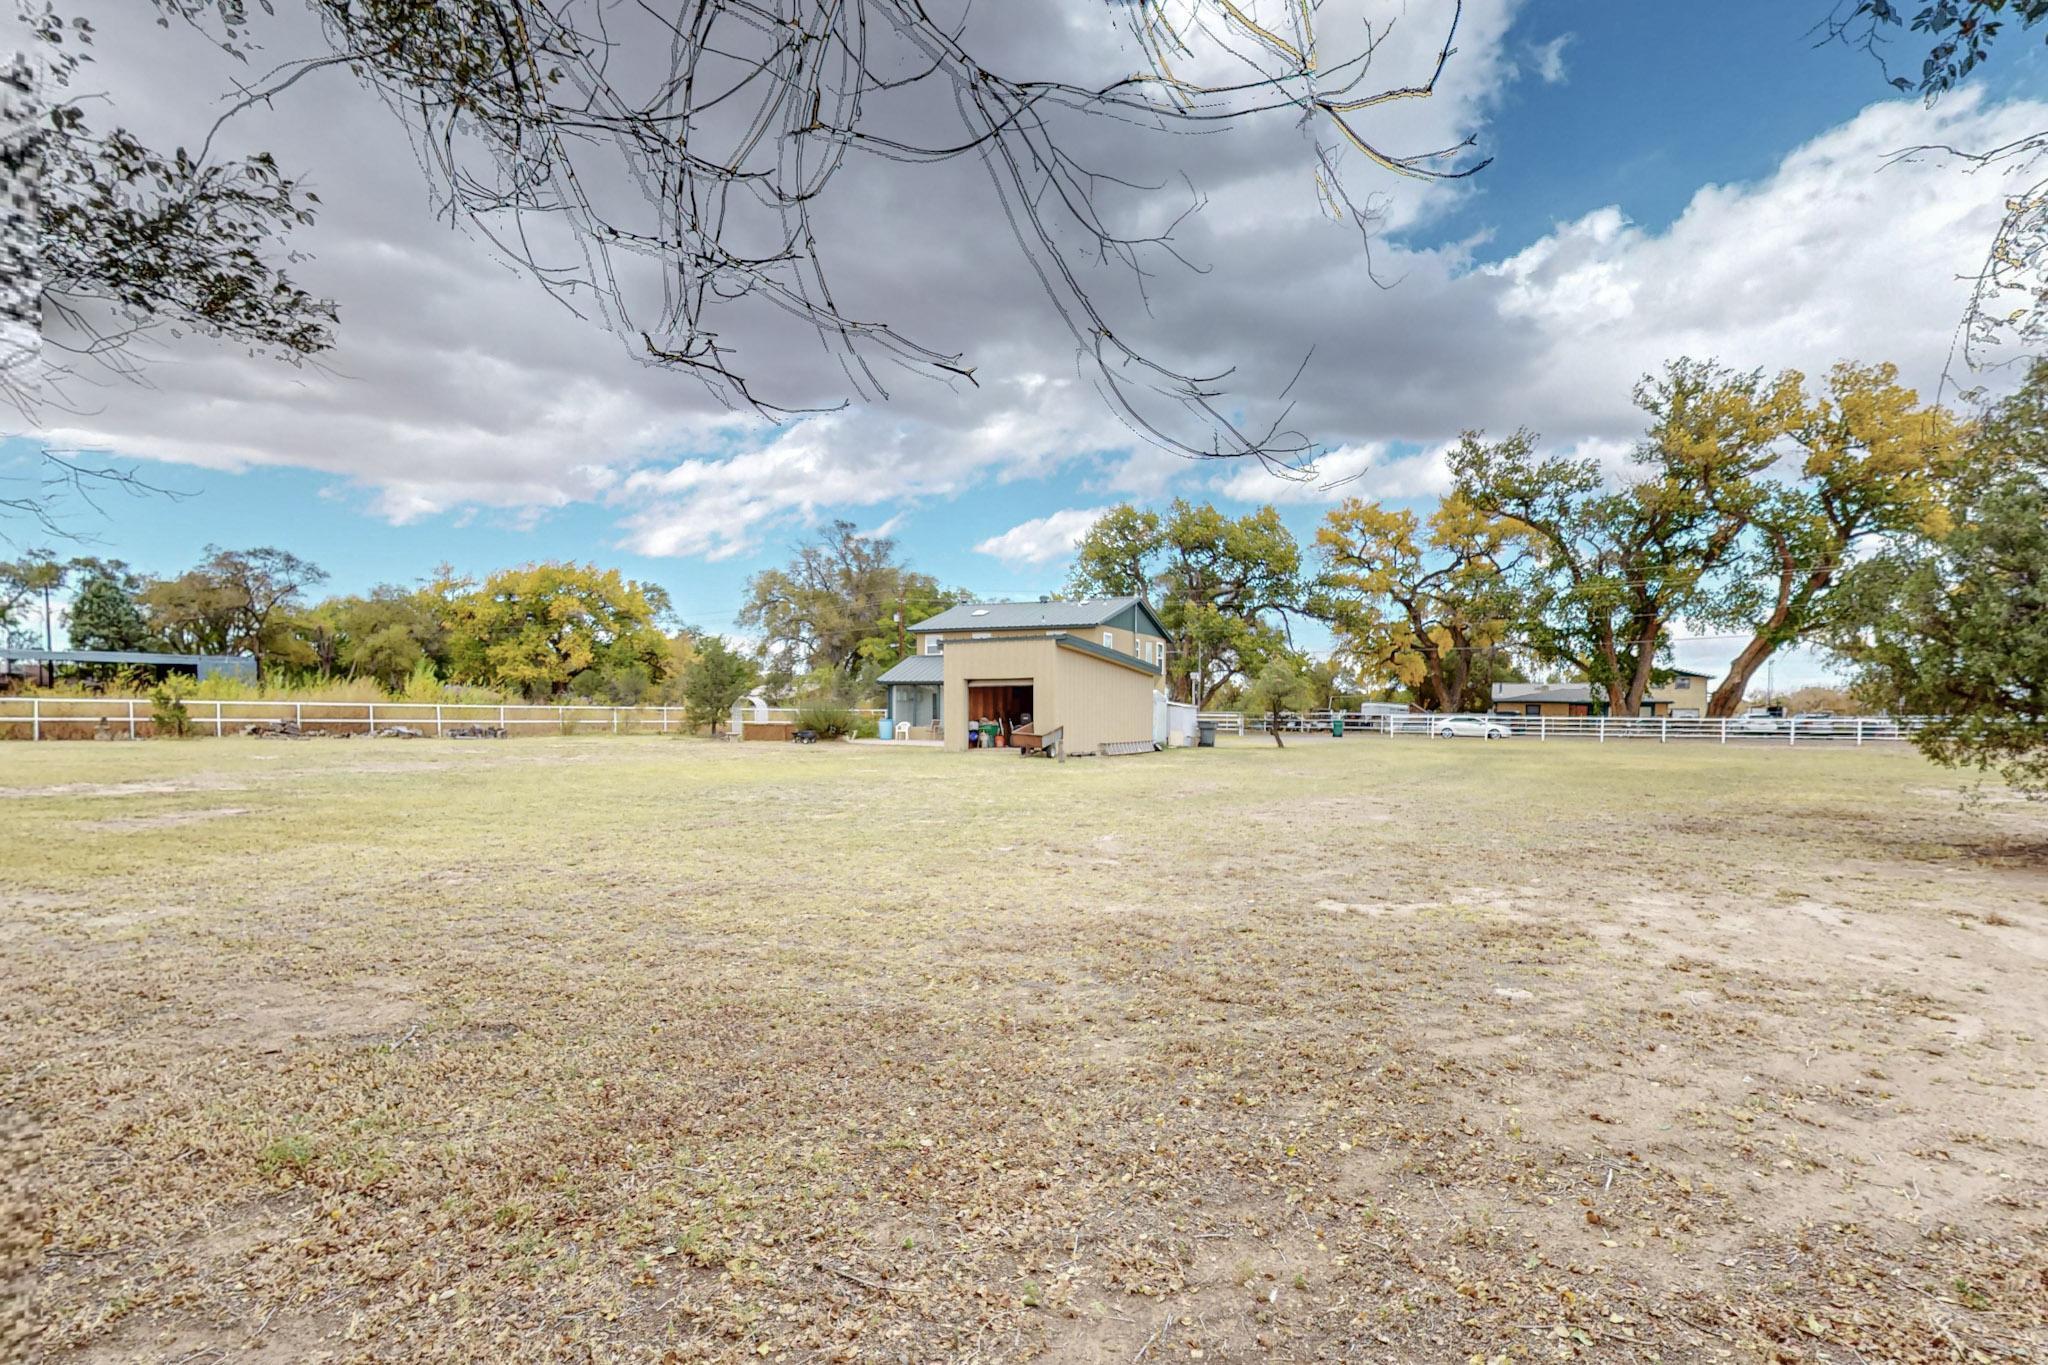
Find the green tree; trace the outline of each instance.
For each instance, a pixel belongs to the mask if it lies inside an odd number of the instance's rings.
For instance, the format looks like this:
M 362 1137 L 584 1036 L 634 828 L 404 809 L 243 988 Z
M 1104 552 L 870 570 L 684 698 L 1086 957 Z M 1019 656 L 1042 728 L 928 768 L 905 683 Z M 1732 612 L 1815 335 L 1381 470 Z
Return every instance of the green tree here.
M 1841 364 L 1832 369 L 1826 393 L 1805 407 L 1788 429 L 1800 461 L 1794 478 L 1767 480 L 1731 582 L 1705 614 L 1706 620 L 1752 632 L 1705 708 L 1707 717 L 1737 716 L 1753 676 L 1778 650 L 1831 628 L 1838 586 L 1864 543 L 1882 537 L 1939 537 L 1948 527 L 1950 486 L 1964 451 L 1967 426 L 1939 405 L 1921 405 L 1916 391 L 1898 384 L 1896 366 Z
M 152 580 L 137 594 L 151 634 L 171 652 L 221 654 L 232 652 L 236 646 L 241 599 L 231 585 L 200 567 L 171 578 Z
M 451 673 L 459 681 L 505 686 L 532 696 L 559 697 L 579 675 L 595 669 L 602 678 L 641 668 L 650 680 L 659 678 L 667 664 L 669 644 L 655 624 L 659 606 L 642 585 L 624 578 L 618 571 L 559 562 L 532 564 L 491 574 L 480 586 L 458 579 L 439 583 Z
M 328 598 L 299 615 L 293 629 L 311 648 L 319 671 L 372 679 L 394 690 L 403 687 L 423 663 L 438 670 L 446 665 L 447 635 L 441 619 L 442 603 L 427 591 L 383 584 L 366 595 Z
M 1491 444 L 1469 431 L 1451 458 L 1459 496 L 1480 513 L 1500 520 L 1526 547 L 1516 579 L 1522 595 L 1517 631 L 1538 660 L 1567 665 L 1604 692 L 1610 713 L 1635 716 L 1669 646 L 1669 627 L 1678 619 L 1708 613 L 1766 493 L 1756 478 L 1775 460 L 1777 445 L 1801 413 L 1800 375 L 1733 372 L 1714 363 L 1680 358 L 1636 386 L 1635 402 L 1651 419 L 1627 477 L 1615 484 L 1594 458 L 1537 454 L 1535 435 L 1525 431 Z
M 1317 699 L 1316 688 L 1297 656 L 1285 651 L 1272 654 L 1242 694 L 1240 705 L 1245 712 L 1267 715 L 1269 731 L 1277 747 L 1284 747 L 1281 735 L 1283 713 L 1301 713 L 1313 708 Z
M 49 550 L 30 550 L 17 564 L 13 574 L 22 587 L 39 600 L 42 631 L 42 648 L 53 649 L 53 595 L 62 589 L 70 573 L 69 566 L 55 558 Z
M 830 672 L 850 681 L 882 670 L 902 656 L 907 627 L 959 601 L 961 595 L 942 590 L 935 579 L 909 570 L 897 561 L 895 543 L 889 538 L 862 534 L 853 523 L 837 519 L 811 541 L 799 545 L 786 567 L 759 572 L 749 580 L 747 600 L 737 624 L 758 630 L 763 638 L 758 651 L 777 687 L 787 687 L 794 678 L 807 673 Z
M 1428 519 L 1426 537 L 1416 513 L 1353 497 L 1331 511 L 1316 536 L 1324 567 L 1316 583 L 1317 614 L 1329 621 L 1338 638 L 1340 655 L 1367 680 L 1402 684 L 1431 709 L 1445 712 L 1486 709 L 1492 677 L 1486 665 L 1491 651 L 1506 639 L 1516 602 L 1501 574 L 1513 540 L 1506 526 L 1454 495 L 1444 499 Z
M 305 590 L 326 580 L 328 574 L 316 565 L 274 546 L 232 551 L 208 545 L 206 560 L 194 571 L 217 588 L 214 600 L 226 613 L 228 651 L 254 654 L 259 681 L 269 666 L 311 663 L 309 654 L 290 628 L 294 612 L 301 604 Z
M 1214 507 L 1177 499 L 1165 515 L 1124 505 L 1111 510 L 1079 542 L 1068 591 L 1081 596 L 1145 596 L 1168 632 L 1168 682 L 1175 697 L 1207 706 L 1224 687 L 1255 675 L 1269 656 L 1288 647 L 1287 619 L 1308 609 L 1299 545 L 1271 505 L 1234 519 Z
M 1833 650 L 1853 668 L 1859 693 L 1889 712 L 1935 717 L 1913 736 L 1921 750 L 1943 765 L 1996 769 L 2021 789 L 2048 794 L 2048 362 L 2036 361 L 2020 389 L 1986 413 L 1970 438 L 1965 469 L 1952 494 L 1949 531 L 1938 539 L 1904 542 L 1856 567 L 1841 590 L 1855 605 L 1835 615 Z
M 707 634 L 698 643 L 694 655 L 683 676 L 683 700 L 687 719 L 692 726 L 709 724 L 714 733 L 733 707 L 753 689 L 759 680 L 759 672 L 753 662 L 731 649 L 721 637 Z
M 67 614 L 67 632 L 72 647 L 80 650 L 131 651 L 146 649 L 151 644 L 149 629 L 135 597 L 142 581 L 118 561 L 74 560 L 82 579 Z

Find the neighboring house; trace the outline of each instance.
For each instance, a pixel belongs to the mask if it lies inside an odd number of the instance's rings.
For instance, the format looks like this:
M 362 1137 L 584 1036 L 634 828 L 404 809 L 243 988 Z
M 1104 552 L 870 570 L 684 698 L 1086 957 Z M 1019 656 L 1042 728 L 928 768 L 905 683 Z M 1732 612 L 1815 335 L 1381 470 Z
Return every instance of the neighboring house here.
M 1606 714 L 1606 691 L 1587 683 L 1495 683 L 1492 688 L 1493 712 L 1530 717 L 1582 717 Z M 1645 694 L 1639 714 L 1646 717 L 1699 718 L 1703 713 L 1712 675 L 1675 668 L 1669 681 L 1652 685 Z
M 1062 728 L 1067 753 L 1095 753 L 1108 744 L 1150 742 L 1154 735 L 1154 696 L 1165 691 L 1166 630 L 1141 597 L 1088 600 L 961 604 L 911 627 L 918 651 L 882 674 L 891 721 L 907 721 L 919 732 L 934 726 L 950 750 L 966 750 L 968 726 L 992 722 L 1005 734 L 1026 726 L 1040 735 Z
M 1675 718 L 1698 718 L 1703 716 L 1713 675 L 1682 669 L 1673 669 L 1670 682 L 1651 685 L 1648 696 L 1670 704 L 1668 714 Z

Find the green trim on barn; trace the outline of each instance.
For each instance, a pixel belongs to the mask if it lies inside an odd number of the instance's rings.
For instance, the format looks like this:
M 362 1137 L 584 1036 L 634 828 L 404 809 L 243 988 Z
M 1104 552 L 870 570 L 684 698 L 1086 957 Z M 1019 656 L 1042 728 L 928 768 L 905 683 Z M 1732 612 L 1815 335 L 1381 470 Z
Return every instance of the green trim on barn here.
M 1108 662 L 1125 666 L 1153 678 L 1160 676 L 1156 666 L 1134 656 L 1120 652 L 1079 637 L 1063 634 L 1053 637 L 1058 646 L 1091 655 Z

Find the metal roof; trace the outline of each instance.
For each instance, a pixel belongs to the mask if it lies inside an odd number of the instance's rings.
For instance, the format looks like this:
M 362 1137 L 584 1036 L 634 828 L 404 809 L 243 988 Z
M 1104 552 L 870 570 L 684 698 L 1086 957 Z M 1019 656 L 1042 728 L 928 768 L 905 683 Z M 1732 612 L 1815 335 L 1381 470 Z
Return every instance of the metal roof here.
M 1537 684 L 1497 683 L 1492 687 L 1493 701 L 1521 701 L 1579 703 L 1590 703 L 1593 699 L 1592 685 L 1585 683 L 1557 684 Z
M 912 655 L 903 659 L 879 676 L 877 681 L 882 684 L 942 684 L 944 657 L 940 655 Z
M 140 651 L 49 650 L 0 644 L 0 659 L 59 663 L 96 663 L 189 666 L 206 665 L 223 668 L 255 668 L 255 656 L 244 654 L 193 654 Z
M 1162 637 L 1165 633 L 1154 614 L 1142 597 L 1126 596 L 1102 599 L 962 603 L 910 627 L 913 632 L 1034 629 L 1074 629 L 1095 627 L 1135 607 L 1150 618 Z

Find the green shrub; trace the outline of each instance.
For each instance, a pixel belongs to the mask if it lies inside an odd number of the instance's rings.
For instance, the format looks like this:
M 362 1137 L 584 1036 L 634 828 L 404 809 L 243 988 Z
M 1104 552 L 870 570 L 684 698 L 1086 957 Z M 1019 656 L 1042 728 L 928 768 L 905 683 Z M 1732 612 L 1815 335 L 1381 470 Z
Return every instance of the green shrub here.
M 813 703 L 805 705 L 798 710 L 795 721 L 796 728 L 814 730 L 820 738 L 841 738 L 856 733 L 858 721 L 851 709 L 843 706 Z
M 160 737 L 185 738 L 192 733 L 191 717 L 184 703 L 186 685 L 177 678 L 167 678 L 150 693 L 154 736 Z

